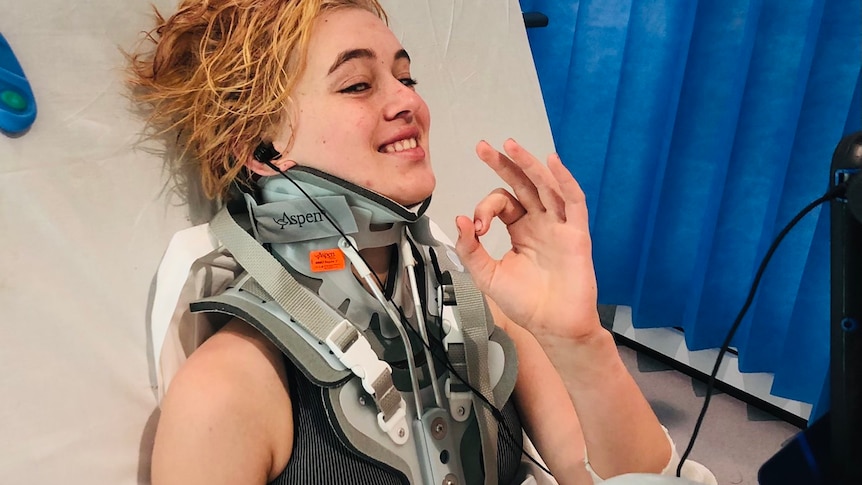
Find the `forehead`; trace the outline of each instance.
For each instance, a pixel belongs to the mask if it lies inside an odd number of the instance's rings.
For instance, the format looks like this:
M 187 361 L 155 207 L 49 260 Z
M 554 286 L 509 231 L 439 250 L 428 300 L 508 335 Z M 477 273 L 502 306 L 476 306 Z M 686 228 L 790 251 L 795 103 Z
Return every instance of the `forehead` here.
M 388 60 L 393 59 L 395 53 L 402 49 L 401 44 L 384 22 L 372 13 L 365 10 L 354 8 L 343 8 L 327 12 L 320 16 L 315 22 L 308 48 L 308 57 L 307 61 L 310 68 L 320 67 L 325 65 L 327 69 L 339 54 L 347 50 L 361 48 L 368 49 L 374 52 L 379 59 Z

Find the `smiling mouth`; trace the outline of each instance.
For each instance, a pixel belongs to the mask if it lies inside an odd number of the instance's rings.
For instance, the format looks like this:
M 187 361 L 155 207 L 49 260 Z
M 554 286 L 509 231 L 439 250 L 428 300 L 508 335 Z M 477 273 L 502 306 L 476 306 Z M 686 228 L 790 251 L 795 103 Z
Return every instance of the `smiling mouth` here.
M 393 143 L 382 146 L 379 150 L 382 153 L 395 153 L 404 151 L 412 149 L 418 147 L 418 143 L 417 138 L 413 137 L 402 140 L 397 141 Z

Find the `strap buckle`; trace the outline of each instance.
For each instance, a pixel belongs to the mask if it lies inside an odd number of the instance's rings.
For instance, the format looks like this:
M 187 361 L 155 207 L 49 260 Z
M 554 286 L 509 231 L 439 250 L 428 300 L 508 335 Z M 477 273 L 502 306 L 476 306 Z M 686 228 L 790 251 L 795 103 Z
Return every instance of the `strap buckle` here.
M 409 438 L 409 427 L 407 426 L 406 405 L 400 393 L 394 386 L 389 365 L 378 357 L 365 337 L 356 330 L 345 318 L 330 332 L 325 341 L 327 345 L 336 357 L 360 379 L 364 390 L 372 396 L 379 411 L 377 418 L 379 427 L 398 445 L 405 444 Z

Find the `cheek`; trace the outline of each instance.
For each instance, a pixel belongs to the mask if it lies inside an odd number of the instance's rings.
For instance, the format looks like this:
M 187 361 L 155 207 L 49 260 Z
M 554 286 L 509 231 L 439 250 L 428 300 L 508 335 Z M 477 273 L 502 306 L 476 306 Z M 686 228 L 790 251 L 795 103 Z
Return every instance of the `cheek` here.
M 358 153 L 358 150 L 364 150 L 372 143 L 373 127 L 368 118 L 354 118 L 350 120 L 344 120 L 327 123 L 318 127 L 316 140 L 317 147 L 321 150 L 331 153 L 342 158 L 346 157 L 352 158 L 351 154 Z
M 369 114 L 367 110 L 353 110 L 349 112 L 342 109 L 335 112 L 341 112 L 341 116 L 326 120 L 322 120 L 317 126 L 317 139 L 319 143 L 326 144 L 342 143 L 349 144 L 353 144 L 362 141 L 366 141 L 370 142 L 375 126 L 375 119 Z
M 421 118 L 426 124 L 430 124 L 430 110 L 427 104 L 422 97 L 417 95 L 419 101 L 417 111 L 417 116 Z
M 355 133 L 360 136 L 370 136 L 375 124 L 375 118 L 366 110 L 360 110 L 354 120 L 352 130 Z
M 429 110 L 427 108 L 417 111 L 416 117 L 417 119 L 417 123 L 426 133 L 426 135 L 430 132 L 431 128 L 431 119 Z M 425 142 L 429 141 L 426 136 Z M 426 151 L 428 148 L 426 146 Z

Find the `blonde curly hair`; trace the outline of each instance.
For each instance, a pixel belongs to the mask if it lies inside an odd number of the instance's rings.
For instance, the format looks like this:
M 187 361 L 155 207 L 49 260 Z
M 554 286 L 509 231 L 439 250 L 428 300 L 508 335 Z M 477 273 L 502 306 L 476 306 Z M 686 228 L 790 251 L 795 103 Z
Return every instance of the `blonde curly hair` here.
M 357 8 L 370 11 L 386 22 L 388 17 L 377 0 L 183 0 L 176 13 L 166 19 L 153 7 L 156 27 L 146 34 L 137 52 L 128 53 L 128 82 L 132 96 L 146 111 L 151 133 L 155 136 L 170 136 L 176 140 L 175 170 L 185 163 L 194 164 L 205 194 L 212 199 L 224 199 L 234 179 L 246 184 L 242 161 L 247 160 L 260 142 L 275 136 L 274 130 L 283 123 L 286 109 L 291 103 L 291 92 L 305 67 L 307 49 L 314 21 L 325 12 L 343 8 Z

